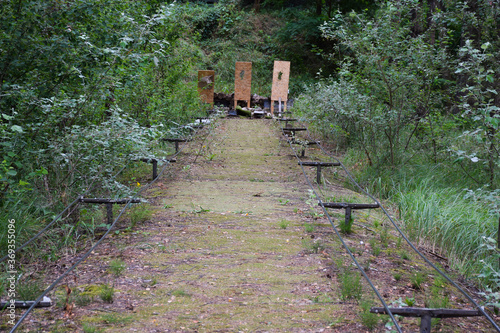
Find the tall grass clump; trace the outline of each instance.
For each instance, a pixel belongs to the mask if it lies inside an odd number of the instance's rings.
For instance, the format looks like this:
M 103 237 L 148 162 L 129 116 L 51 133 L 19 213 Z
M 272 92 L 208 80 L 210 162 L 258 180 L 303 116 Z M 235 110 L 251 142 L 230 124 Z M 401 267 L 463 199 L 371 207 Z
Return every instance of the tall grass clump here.
M 404 230 L 410 237 L 421 245 L 425 245 L 435 248 L 439 248 L 449 259 L 452 264 L 468 277 L 481 269 L 479 260 L 483 259 L 488 260 L 485 247 L 481 246 L 483 242 L 483 237 L 494 237 L 497 231 L 497 220 L 481 202 L 471 199 L 463 187 L 457 186 L 443 187 L 439 186 L 439 180 L 431 176 L 418 179 L 400 179 L 397 186 L 393 188 L 392 200 L 398 204 L 400 217 L 404 222 Z

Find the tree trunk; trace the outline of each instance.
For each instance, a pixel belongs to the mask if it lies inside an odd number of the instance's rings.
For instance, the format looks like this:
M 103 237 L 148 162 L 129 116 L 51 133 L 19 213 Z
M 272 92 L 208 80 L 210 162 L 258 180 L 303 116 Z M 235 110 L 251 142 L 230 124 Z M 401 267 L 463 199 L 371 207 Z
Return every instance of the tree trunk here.
M 316 14 L 317 16 L 321 16 L 322 10 L 322 4 L 323 0 L 316 0 Z
M 255 0 L 254 3 L 254 4 L 253 8 L 256 13 L 258 13 L 260 10 L 260 6 L 261 0 Z

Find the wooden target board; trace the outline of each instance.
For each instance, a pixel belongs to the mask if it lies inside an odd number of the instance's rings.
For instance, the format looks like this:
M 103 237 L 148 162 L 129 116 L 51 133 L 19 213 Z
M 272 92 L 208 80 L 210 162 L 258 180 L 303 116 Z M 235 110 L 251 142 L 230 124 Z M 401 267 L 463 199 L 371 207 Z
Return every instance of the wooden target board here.
M 247 101 L 247 107 L 250 108 L 251 94 L 251 89 L 252 67 L 252 62 L 236 62 L 235 69 L 235 85 L 234 106 L 235 109 L 237 105 L 237 101 Z
M 213 107 L 214 101 L 214 90 L 215 72 L 212 70 L 198 70 L 198 91 L 201 98 L 205 103 L 210 103 Z
M 290 61 L 274 61 L 273 80 L 271 98 L 271 113 L 274 114 L 274 101 L 278 101 L 281 99 L 282 102 L 284 102 L 284 108 L 286 112 L 286 107 L 288 95 L 289 80 L 290 70 Z

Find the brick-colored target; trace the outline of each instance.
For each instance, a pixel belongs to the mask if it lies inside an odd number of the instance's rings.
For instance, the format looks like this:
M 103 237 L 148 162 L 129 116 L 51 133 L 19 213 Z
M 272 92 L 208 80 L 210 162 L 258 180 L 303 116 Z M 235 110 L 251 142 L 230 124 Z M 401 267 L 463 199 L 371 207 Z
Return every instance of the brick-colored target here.
M 251 95 L 251 90 L 252 68 L 252 62 L 236 62 L 235 69 L 235 87 L 234 106 L 235 109 L 237 105 L 237 101 L 247 101 L 247 107 L 250 107 Z
M 274 102 L 281 100 L 284 104 L 284 109 L 286 112 L 286 105 L 288 97 L 289 78 L 290 72 L 290 61 L 274 61 L 273 80 L 271 98 L 271 113 L 274 114 Z
M 214 101 L 214 90 L 215 72 L 212 70 L 198 70 L 198 91 L 201 98 L 205 103 L 210 103 L 213 107 Z

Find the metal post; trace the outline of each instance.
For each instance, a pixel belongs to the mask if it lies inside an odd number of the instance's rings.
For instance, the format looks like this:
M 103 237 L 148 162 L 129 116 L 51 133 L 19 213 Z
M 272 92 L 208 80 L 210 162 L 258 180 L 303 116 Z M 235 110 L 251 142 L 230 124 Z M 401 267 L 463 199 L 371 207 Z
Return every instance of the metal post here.
M 346 207 L 345 210 L 345 222 L 346 230 L 348 230 L 349 225 L 351 217 L 351 207 Z
M 153 180 L 157 178 L 158 174 L 157 173 L 157 160 L 152 160 L 153 168 Z
M 112 203 L 106 203 L 107 214 L 108 224 L 112 224 L 113 220 L 113 214 Z
M 421 318 L 420 333 L 430 333 L 431 329 L 431 316 L 429 315 L 423 315 Z

